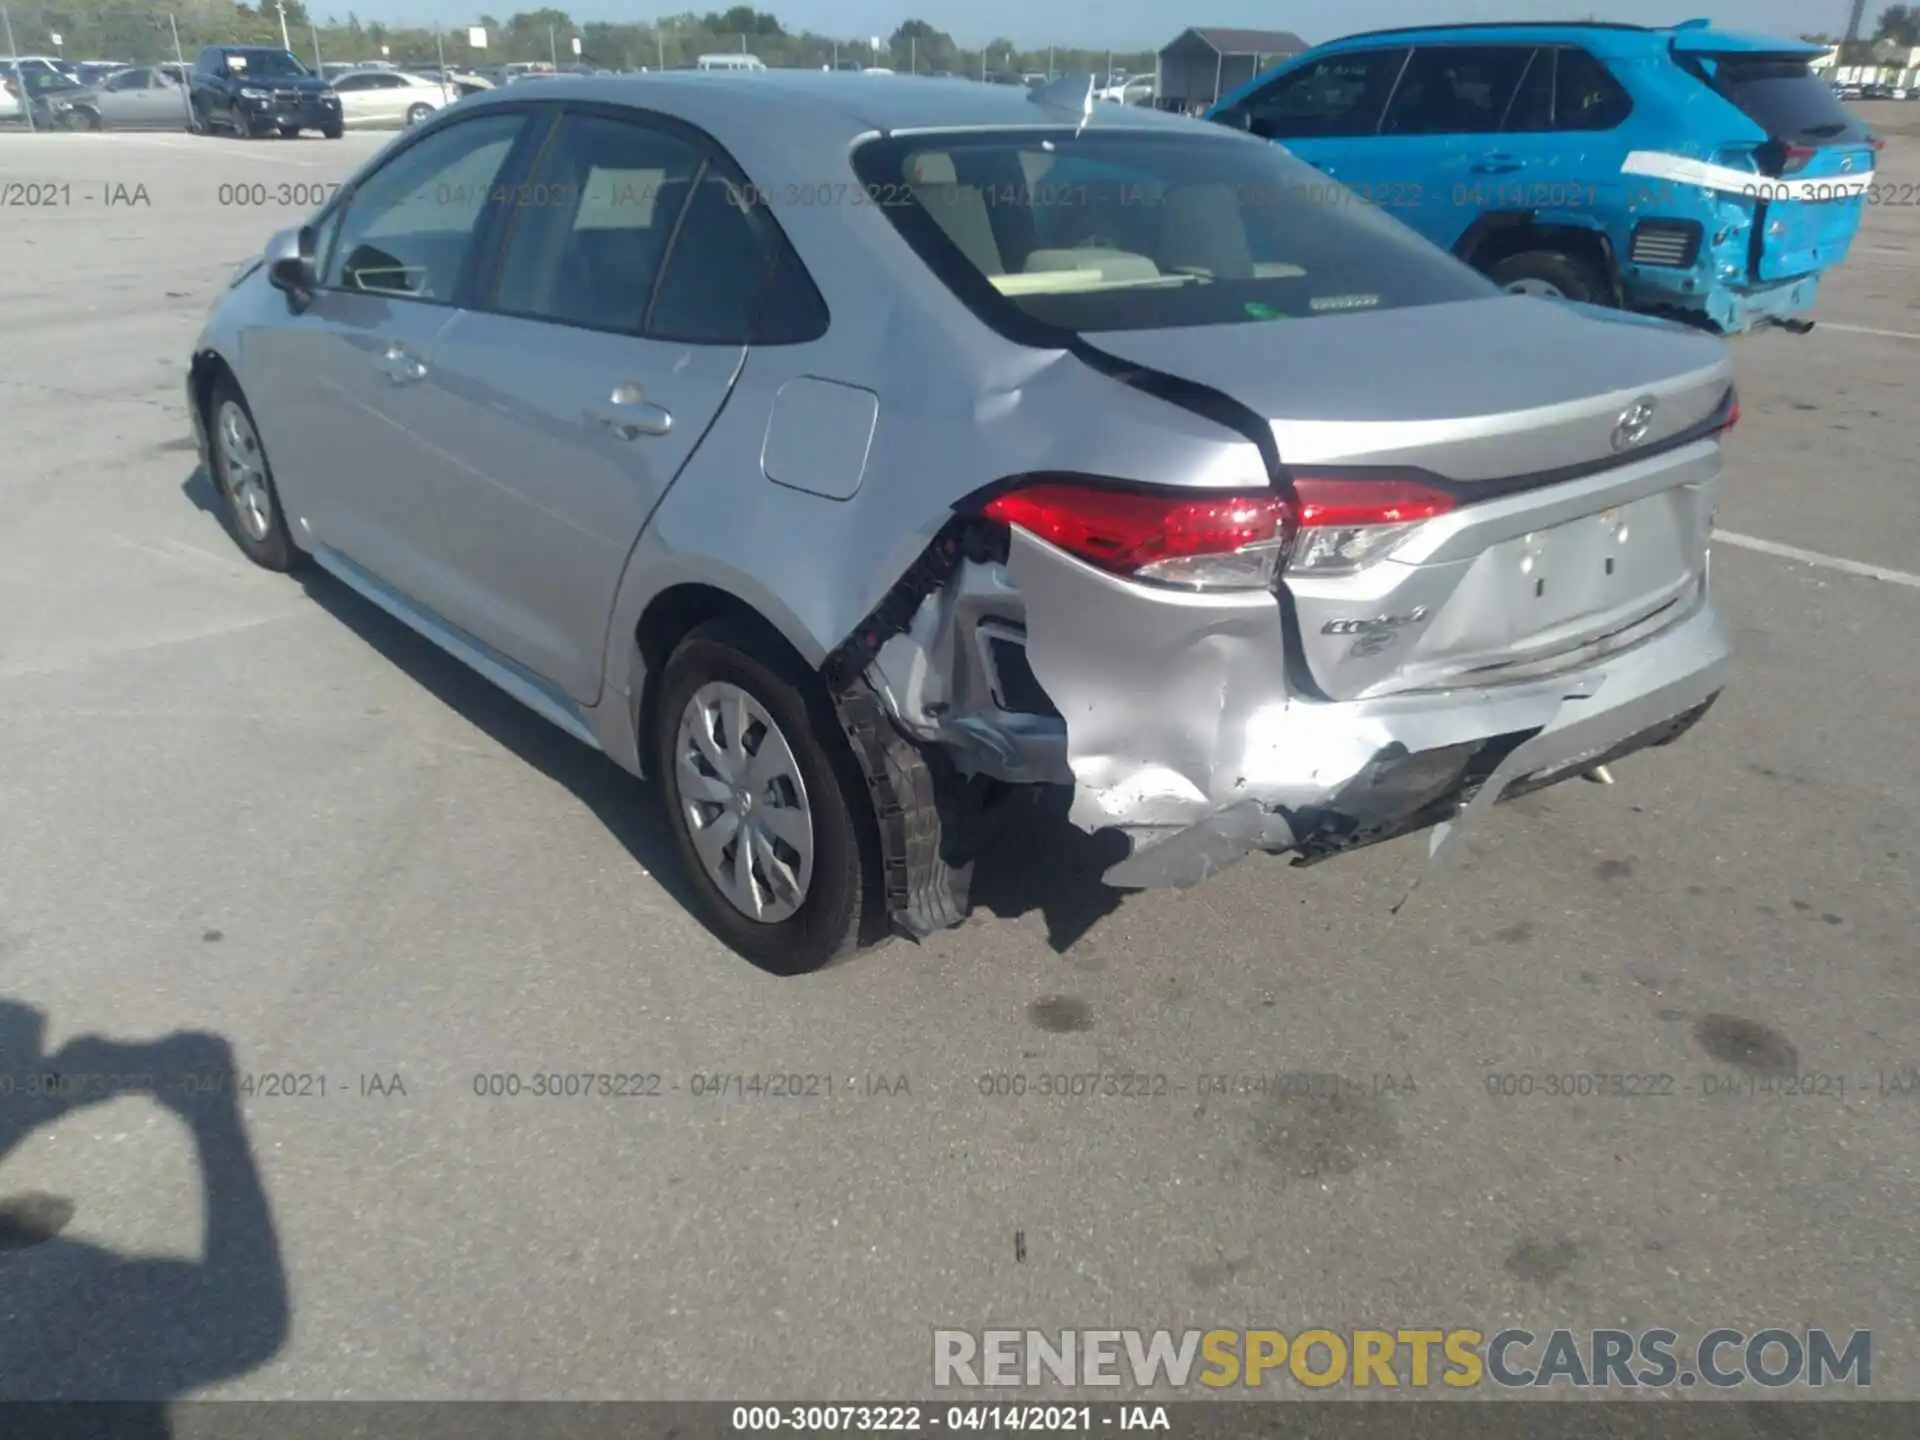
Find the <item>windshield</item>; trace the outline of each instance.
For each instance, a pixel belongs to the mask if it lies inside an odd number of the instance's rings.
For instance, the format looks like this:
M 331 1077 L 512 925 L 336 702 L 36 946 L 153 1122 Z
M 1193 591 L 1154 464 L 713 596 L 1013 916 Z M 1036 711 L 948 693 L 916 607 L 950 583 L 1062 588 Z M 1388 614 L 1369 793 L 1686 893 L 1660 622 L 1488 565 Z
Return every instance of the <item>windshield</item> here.
M 312 73 L 297 57 L 286 51 L 260 50 L 224 51 L 224 58 L 230 71 L 238 75 L 260 76 L 276 78 L 307 76 Z
M 1384 213 L 1275 146 L 1211 128 L 1187 133 L 1036 129 L 1031 131 L 920 133 L 868 142 L 853 157 L 858 176 L 924 261 L 990 323 L 1005 319 L 1008 307 L 1034 320 L 1080 332 L 1283 320 L 1358 309 L 1394 309 L 1498 294 L 1490 282 Z
M 1829 85 L 1814 75 L 1804 60 L 1791 57 L 1741 55 L 1702 57 L 1711 85 L 1776 139 L 1801 144 L 1862 144 L 1868 139 L 1869 132 L 1840 102 Z

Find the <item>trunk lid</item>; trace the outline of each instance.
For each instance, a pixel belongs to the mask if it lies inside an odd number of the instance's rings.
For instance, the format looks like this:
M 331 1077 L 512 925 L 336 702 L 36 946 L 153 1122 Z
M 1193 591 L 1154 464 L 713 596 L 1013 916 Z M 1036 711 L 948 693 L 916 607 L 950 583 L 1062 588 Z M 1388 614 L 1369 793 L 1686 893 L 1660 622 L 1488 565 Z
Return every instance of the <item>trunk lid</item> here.
M 1223 391 L 1269 418 L 1282 461 L 1294 475 L 1408 469 L 1439 478 L 1456 497 L 1457 509 L 1424 523 L 1390 555 L 1347 575 L 1288 574 L 1283 583 L 1295 611 L 1303 658 L 1320 692 L 1334 699 L 1507 681 L 1581 662 L 1686 614 L 1701 585 L 1720 464 L 1716 443 L 1672 443 L 1711 425 L 1732 386 L 1731 368 L 1722 341 L 1657 321 L 1519 295 L 1486 300 L 1272 323 L 1100 334 L 1091 341 L 1128 360 Z

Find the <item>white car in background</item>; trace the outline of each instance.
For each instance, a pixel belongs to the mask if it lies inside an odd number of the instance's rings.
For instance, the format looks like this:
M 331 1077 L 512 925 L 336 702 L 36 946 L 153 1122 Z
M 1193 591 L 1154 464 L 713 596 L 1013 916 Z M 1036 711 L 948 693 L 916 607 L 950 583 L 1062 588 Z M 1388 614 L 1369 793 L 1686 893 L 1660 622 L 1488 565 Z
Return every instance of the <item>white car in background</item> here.
M 360 69 L 333 78 L 332 85 L 340 99 L 343 123 L 348 128 L 372 129 L 409 126 L 420 122 L 460 97 L 461 91 L 456 87 L 405 72 L 377 69 Z

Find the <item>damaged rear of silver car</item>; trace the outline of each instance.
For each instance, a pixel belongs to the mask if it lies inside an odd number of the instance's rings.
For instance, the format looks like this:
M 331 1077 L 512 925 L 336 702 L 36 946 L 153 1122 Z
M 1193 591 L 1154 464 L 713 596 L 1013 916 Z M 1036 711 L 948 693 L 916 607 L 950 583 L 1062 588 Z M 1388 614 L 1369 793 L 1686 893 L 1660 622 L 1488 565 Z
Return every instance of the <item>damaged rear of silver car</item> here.
M 1178 417 L 1146 466 L 1113 467 L 1108 444 L 1082 465 L 1050 444 L 1024 469 L 962 499 L 943 541 L 958 554 L 865 672 L 908 734 L 997 780 L 1072 783 L 1074 824 L 1126 832 L 1133 850 L 1106 878 L 1123 887 L 1191 884 L 1252 851 L 1294 852 L 1302 863 L 1427 826 L 1443 837 L 1483 806 L 1676 737 L 1706 709 L 1725 682 L 1729 637 L 1708 596 L 1708 550 L 1721 479 L 1720 441 L 1739 414 L 1724 346 L 1711 338 L 1620 315 L 1498 295 L 1373 212 L 1283 207 L 1294 177 L 1256 174 L 1237 146 L 1085 132 L 1072 137 L 925 133 L 876 142 L 855 158 L 869 186 L 911 185 L 920 204 L 892 215 L 903 236 L 988 327 L 1105 382 L 1096 406 L 1111 415 Z M 1051 404 L 1044 378 L 1020 402 Z

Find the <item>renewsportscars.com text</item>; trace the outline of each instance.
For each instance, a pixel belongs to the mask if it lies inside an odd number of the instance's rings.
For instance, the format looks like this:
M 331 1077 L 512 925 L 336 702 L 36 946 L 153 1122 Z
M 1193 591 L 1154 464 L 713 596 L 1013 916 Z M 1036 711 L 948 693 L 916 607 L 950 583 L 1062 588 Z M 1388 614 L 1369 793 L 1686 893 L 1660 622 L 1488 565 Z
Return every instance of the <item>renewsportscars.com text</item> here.
M 1673 1330 L 1555 1329 L 1542 1335 L 1514 1327 L 1493 1333 L 1459 1328 L 1253 1330 L 934 1331 L 933 1383 L 939 1388 L 1016 1387 L 1252 1388 L 1285 1385 L 1390 1389 L 1465 1388 L 1610 1390 L 1870 1387 L 1873 1334 L 1855 1329 L 1843 1337 L 1823 1329 L 1712 1329 L 1689 1343 Z

